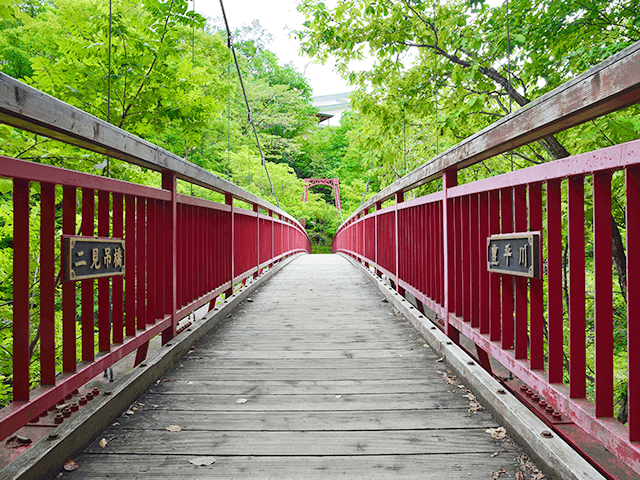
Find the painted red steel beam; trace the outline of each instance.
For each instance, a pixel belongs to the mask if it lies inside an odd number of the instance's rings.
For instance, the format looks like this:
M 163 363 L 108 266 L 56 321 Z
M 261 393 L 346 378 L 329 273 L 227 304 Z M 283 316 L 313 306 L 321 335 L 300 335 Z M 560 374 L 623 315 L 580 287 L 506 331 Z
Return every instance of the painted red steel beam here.
M 83 362 L 77 365 L 77 372 L 70 374 L 66 373 L 57 377 L 55 386 L 43 386 L 31 392 L 32 401 L 15 401 L 7 406 L 0 410 L 0 422 L 3 434 L 10 434 L 21 427 L 60 400 L 98 375 L 108 367 L 132 352 L 168 327 L 170 323 L 170 318 L 165 318 L 155 325 L 142 332 L 137 336 L 129 339 L 118 349 L 104 355 L 100 354 L 93 362 Z

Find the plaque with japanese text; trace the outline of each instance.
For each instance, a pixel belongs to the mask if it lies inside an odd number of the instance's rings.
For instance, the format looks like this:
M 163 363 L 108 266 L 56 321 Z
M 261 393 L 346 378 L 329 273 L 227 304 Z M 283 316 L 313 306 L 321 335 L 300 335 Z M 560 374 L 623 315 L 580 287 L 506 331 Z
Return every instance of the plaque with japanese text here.
M 540 259 L 540 232 L 525 232 L 523 233 L 518 233 L 498 235 L 487 237 L 487 268 L 489 272 L 522 276 L 533 278 L 541 278 Z
M 65 236 L 63 238 L 63 249 L 64 281 L 68 282 L 84 280 L 124 274 L 124 240 L 112 238 L 102 238 L 75 236 Z

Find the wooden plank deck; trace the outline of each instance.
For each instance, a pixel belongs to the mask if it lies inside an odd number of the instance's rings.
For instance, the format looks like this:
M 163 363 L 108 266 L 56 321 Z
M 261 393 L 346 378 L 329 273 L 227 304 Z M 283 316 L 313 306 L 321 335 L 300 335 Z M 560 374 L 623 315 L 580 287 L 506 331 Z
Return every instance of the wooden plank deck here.
M 76 460 L 80 467 L 62 478 L 256 478 L 350 478 L 491 479 L 494 471 L 506 470 L 501 478 L 515 478 L 514 458 L 521 453 L 514 443 L 494 440 L 484 430 L 497 424 L 486 412 L 470 413 L 465 389 L 442 379 L 447 370 L 403 317 L 393 310 L 374 286 L 346 260 L 336 255 L 308 255 L 298 258 L 259 289 L 226 320 L 139 399 L 131 414 L 124 414 Z M 211 466 L 195 466 L 188 461 L 201 456 L 214 457 L 217 461 Z M 165 428 L 176 424 L 183 429 L 172 433 Z M 108 442 L 105 448 L 98 443 L 104 438 Z

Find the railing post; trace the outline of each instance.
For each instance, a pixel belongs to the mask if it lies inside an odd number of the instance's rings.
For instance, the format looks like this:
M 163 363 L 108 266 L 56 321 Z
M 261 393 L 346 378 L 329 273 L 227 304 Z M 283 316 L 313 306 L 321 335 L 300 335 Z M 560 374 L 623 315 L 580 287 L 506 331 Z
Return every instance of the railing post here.
M 403 298 L 405 294 L 405 289 L 399 286 L 400 272 L 399 244 L 400 238 L 399 234 L 398 211 L 398 205 L 404 201 L 404 191 L 400 191 L 395 193 L 395 208 L 394 210 L 395 232 L 395 283 L 396 289 Z
M 459 340 L 459 332 L 449 323 L 449 312 L 456 310 L 452 293 L 455 287 L 455 278 L 453 253 L 454 237 L 454 212 L 452 202 L 448 197 L 448 189 L 457 185 L 457 167 L 453 166 L 445 171 L 443 177 L 443 238 L 444 270 L 444 294 L 445 320 L 445 332 L 447 336 L 457 343 Z
M 166 294 L 170 295 L 170 302 L 171 328 L 162 332 L 162 341 L 163 345 L 173 338 L 176 333 L 178 320 L 177 315 L 177 259 L 176 255 L 177 249 L 177 182 L 175 173 L 167 170 L 162 170 L 162 188 L 171 192 L 171 202 L 165 227 L 170 230 L 169 235 L 164 237 L 169 240 L 166 246 L 164 261 L 169 265 L 165 270 L 167 272 L 166 279 L 170 284 L 164 286 Z
M 271 246 L 272 244 L 271 253 L 271 259 L 269 264 L 269 268 L 273 267 L 274 262 L 273 260 L 275 256 L 275 245 L 274 230 L 275 230 L 273 210 L 269 210 L 268 212 L 269 216 L 271 219 L 270 226 L 271 224 Z
M 14 179 L 13 200 L 13 210 L 14 218 L 13 235 L 14 257 L 13 266 L 13 401 L 28 401 L 30 388 L 29 375 L 30 358 L 29 354 L 30 332 L 29 292 L 30 288 L 29 247 L 29 180 Z
M 256 242 L 257 247 L 256 266 L 256 271 L 253 275 L 253 278 L 256 279 L 259 273 L 260 263 L 260 226 L 259 209 L 259 205 L 254 203 L 253 206 L 253 211 L 256 212 Z
M 363 212 L 362 230 L 363 232 L 362 239 L 363 257 L 367 259 L 367 250 L 366 246 L 367 242 L 366 229 L 366 217 L 369 213 L 369 209 L 367 207 Z M 367 269 L 369 268 L 369 262 L 365 260 L 364 264 Z
M 229 251 L 230 267 L 230 287 L 224 292 L 227 299 L 233 294 L 234 280 L 234 248 L 235 244 L 234 239 L 235 237 L 234 234 L 235 233 L 234 222 L 233 195 L 229 193 L 225 193 L 225 204 L 229 205 L 231 209 L 230 212 L 230 233 L 229 237 L 230 247 Z
M 375 207 L 376 212 L 375 217 L 375 233 L 374 237 L 375 255 L 376 274 L 378 277 L 382 277 L 382 272 L 378 269 L 379 265 L 378 258 L 378 244 L 379 238 L 378 221 L 379 215 L 378 211 L 382 209 L 382 202 L 378 201 L 380 202 L 376 202 Z

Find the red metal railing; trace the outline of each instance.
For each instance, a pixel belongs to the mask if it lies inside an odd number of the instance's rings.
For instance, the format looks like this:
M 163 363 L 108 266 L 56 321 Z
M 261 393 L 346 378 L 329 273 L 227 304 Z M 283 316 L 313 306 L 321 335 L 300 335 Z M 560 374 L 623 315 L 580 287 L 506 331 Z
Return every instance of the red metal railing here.
M 13 402 L 0 412 L 0 428 L 3 438 L 41 415 L 105 369 L 136 349 L 138 363 L 144 359 L 149 340 L 160 333 L 165 343 L 175 335 L 179 320 L 208 303 L 212 305 L 220 294 L 231 294 L 233 286 L 290 255 L 310 250 L 309 238 L 299 223 L 275 206 L 174 156 L 50 97 L 45 98 L 59 110 L 68 110 L 75 115 L 76 126 L 83 120 L 97 122 L 110 133 L 113 143 L 136 142 L 153 153 L 134 161 L 162 172 L 162 188 L 154 188 L 16 159 L 0 156 L 0 175 L 13 181 Z M 61 234 L 125 239 L 124 276 L 60 283 Z M 30 319 L 37 303 L 40 308 L 40 386 L 32 391 L 30 375 Z M 176 193 L 178 177 L 226 195 L 224 204 Z M 29 130 L 60 137 L 60 130 L 43 131 L 42 123 L 12 111 L 4 111 L 5 121 Z M 30 244 L 30 219 L 35 210 L 40 215 L 39 246 Z M 130 149 L 102 144 L 100 149 L 129 161 Z M 6 82 L 32 95 L 41 94 L 3 75 L 0 79 L 0 95 Z M 91 148 L 92 136 L 75 135 L 69 142 Z M 233 205 L 234 197 L 253 206 L 253 212 Z M 61 316 L 61 339 L 56 339 L 56 315 Z M 32 264 L 38 263 L 39 284 L 34 290 L 35 277 Z M 81 348 L 77 356 L 76 335 L 81 337 Z M 158 156 L 164 156 L 163 161 L 156 163 Z
M 640 298 L 637 294 L 640 283 L 640 140 L 457 186 L 457 169 L 484 158 L 522 144 L 582 122 L 601 114 L 640 100 L 636 79 L 633 96 L 628 93 L 624 104 L 611 92 L 580 106 L 581 115 L 555 125 L 545 119 L 550 128 L 522 141 L 513 122 L 532 123 L 541 112 L 556 110 L 570 116 L 570 108 L 561 109 L 551 94 L 518 114 L 509 117 L 445 153 L 383 191 L 355 212 L 339 229 L 333 241 L 333 252 L 344 252 L 391 279 L 400 293 L 408 292 L 434 312 L 448 336 L 458 343 L 461 333 L 532 388 L 554 408 L 586 431 L 635 471 L 640 473 L 640 352 Z M 626 223 L 627 343 L 628 427 L 614 419 L 614 362 L 612 284 L 612 175 L 618 171 L 623 173 L 626 189 L 624 208 Z M 528 230 L 543 232 L 542 249 L 546 262 L 545 280 L 492 273 L 487 270 L 487 236 Z M 595 392 L 593 401 L 587 400 L 586 319 L 587 294 L 594 296 L 594 374 Z M 631 71 L 640 65 L 638 44 L 597 71 L 600 79 L 609 79 L 609 68 L 616 68 L 621 57 Z M 442 176 L 442 190 L 405 202 L 404 192 Z M 593 208 L 593 254 L 585 250 L 585 198 Z M 563 268 L 568 278 L 568 348 L 565 352 Z M 589 71 L 563 90 L 569 97 L 581 95 L 580 86 L 589 83 Z M 585 271 L 593 267 L 593 291 L 587 292 Z M 567 229 L 563 235 L 563 205 L 566 201 Z M 395 197 L 395 205 L 382 208 L 382 202 Z M 567 352 L 569 360 L 566 385 L 564 360 Z M 619 85 L 621 90 L 631 92 L 629 85 Z M 584 263 L 592 255 L 594 267 Z M 565 249 L 569 264 L 562 263 Z

